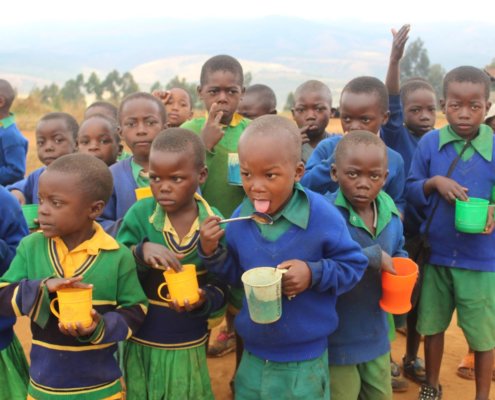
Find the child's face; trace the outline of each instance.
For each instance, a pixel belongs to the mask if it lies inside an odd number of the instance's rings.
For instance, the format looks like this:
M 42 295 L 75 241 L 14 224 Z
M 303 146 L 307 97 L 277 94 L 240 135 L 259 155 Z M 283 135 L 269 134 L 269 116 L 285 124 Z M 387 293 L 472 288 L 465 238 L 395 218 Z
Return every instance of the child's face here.
M 382 125 L 388 121 L 389 111 L 383 111 L 377 93 L 355 93 L 343 91 L 340 102 L 340 114 L 341 124 L 344 132 L 349 132 L 357 130 L 366 130 L 378 134 Z
M 346 149 L 344 154 L 340 157 L 337 163 L 333 164 L 331 169 L 332 179 L 338 183 L 343 194 L 356 210 L 366 209 L 374 200 L 383 187 L 388 174 L 386 159 L 383 148 L 375 145 L 358 144 L 351 149 Z
M 199 168 L 195 165 L 195 156 L 190 144 L 189 148 L 184 151 L 178 152 L 152 150 L 150 155 L 149 164 L 150 185 L 154 197 L 158 203 L 168 215 L 179 213 L 186 211 L 191 207 L 196 207 L 195 202 L 193 197 L 199 185 L 205 182 L 207 175 L 207 167 Z
M 103 201 L 90 201 L 80 188 L 78 176 L 75 174 L 63 173 L 56 171 L 45 171 L 40 175 L 39 182 L 39 190 L 38 194 L 39 204 L 38 219 L 44 235 L 50 238 L 58 236 L 68 245 L 74 243 L 81 242 L 81 236 L 92 229 L 92 224 L 94 219 L 101 214 L 104 205 Z
M 40 161 L 47 166 L 51 164 L 51 162 L 64 155 L 74 153 L 77 148 L 72 133 L 68 128 L 66 122 L 62 119 L 51 119 L 42 121 L 38 125 L 36 131 L 37 154 Z
M 261 102 L 257 94 L 250 94 L 246 93 L 240 101 L 237 112 L 246 118 L 253 120 L 261 116 L 269 114 L 273 111 L 268 109 L 263 102 Z
M 229 71 L 218 70 L 207 74 L 207 81 L 203 86 L 199 86 L 198 89 L 199 96 L 204 103 L 207 110 L 209 111 L 214 103 L 216 103 L 219 111 L 224 112 L 220 122 L 225 125 L 229 125 L 235 112 L 238 107 L 244 89 L 240 83 L 239 76 L 236 75 Z
M 165 106 L 167 113 L 167 127 L 179 127 L 183 123 L 188 120 L 192 117 L 192 107 L 190 101 L 189 95 L 184 89 L 178 88 L 174 88 L 170 90 L 170 95 Z
M 330 100 L 327 96 L 323 96 L 320 92 L 303 91 L 295 100 L 295 104 L 292 110 L 292 115 L 299 128 L 308 127 L 306 133 L 310 139 L 321 136 L 325 131 L 331 116 L 331 104 Z
M 304 166 L 302 162 L 298 161 L 289 144 L 280 143 L 275 137 L 257 135 L 240 142 L 238 149 L 242 182 L 245 192 L 257 211 L 273 215 L 282 210 L 292 196 L 294 184 L 299 181 L 304 173 Z
M 149 155 L 152 141 L 155 137 L 165 126 L 166 121 L 162 121 L 158 105 L 154 102 L 150 100 L 142 98 L 138 98 L 127 101 L 124 105 L 121 111 L 120 121 L 122 130 L 121 133 L 124 140 L 131 151 L 136 162 L 148 162 Z
M 448 84 L 446 95 L 446 99 L 441 101 L 442 109 L 448 122 L 454 131 L 460 136 L 465 139 L 470 139 L 474 138 L 478 131 L 480 124 L 483 123 L 485 116 L 490 107 L 490 103 L 485 99 L 485 88 L 481 83 L 461 82 L 452 82 Z
M 112 132 L 112 127 L 103 119 L 95 117 L 85 121 L 81 124 L 78 136 L 78 146 L 79 152 L 92 155 L 102 160 L 109 166 L 115 163 L 118 155 L 121 150 L 120 145 L 117 141 L 115 132 Z
M 404 122 L 408 129 L 418 136 L 421 136 L 433 129 L 436 121 L 436 99 L 434 93 L 426 89 L 419 89 L 409 93 L 405 99 L 403 107 L 404 111 Z

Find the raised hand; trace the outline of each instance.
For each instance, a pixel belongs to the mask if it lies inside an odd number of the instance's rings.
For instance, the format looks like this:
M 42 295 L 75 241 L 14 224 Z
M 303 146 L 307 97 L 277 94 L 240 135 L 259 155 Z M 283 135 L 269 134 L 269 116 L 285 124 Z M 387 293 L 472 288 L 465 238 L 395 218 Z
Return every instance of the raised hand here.
M 410 24 L 405 24 L 398 31 L 394 29 L 391 30 L 393 37 L 393 41 L 391 51 L 390 60 L 398 62 L 402 59 L 404 52 L 405 46 L 409 37 L 410 28 Z
M 200 240 L 201 248 L 204 254 L 208 256 L 215 252 L 219 245 L 219 241 L 224 234 L 224 230 L 220 226 L 219 222 L 221 217 L 215 216 L 210 216 L 205 219 L 201 225 L 200 230 Z
M 220 122 L 223 116 L 223 111 L 220 110 L 218 103 L 213 103 L 209 111 L 208 118 L 201 132 L 201 137 L 204 143 L 207 150 L 212 151 L 218 142 L 223 138 L 224 134 L 224 126 Z

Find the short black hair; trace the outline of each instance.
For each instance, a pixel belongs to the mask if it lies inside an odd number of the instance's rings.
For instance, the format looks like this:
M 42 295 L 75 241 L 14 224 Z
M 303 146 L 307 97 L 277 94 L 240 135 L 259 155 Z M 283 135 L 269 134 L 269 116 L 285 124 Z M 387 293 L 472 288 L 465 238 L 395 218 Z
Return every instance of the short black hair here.
M 297 99 L 301 94 L 309 92 L 315 92 L 320 93 L 328 98 L 329 102 L 329 107 L 331 108 L 332 101 L 332 97 L 331 92 L 328 86 L 322 82 L 317 80 L 308 80 L 297 87 L 294 93 L 294 98 L 296 102 Z
M 116 120 L 114 121 L 118 121 L 118 108 L 113 104 L 109 102 L 105 101 L 95 101 L 87 107 L 85 113 L 92 108 L 99 107 L 104 109 L 109 112 L 107 113 L 109 114 L 104 114 L 110 116 Z
M 140 99 L 148 100 L 156 104 L 158 108 L 162 124 L 165 125 L 167 121 L 167 115 L 166 110 L 161 100 L 150 94 L 145 92 L 136 92 L 131 94 L 130 94 L 125 97 L 120 104 L 118 111 L 118 120 L 120 121 L 122 114 L 123 106 L 128 102 L 133 100 Z
M 240 86 L 244 86 L 244 80 L 243 69 L 241 65 L 238 60 L 231 56 L 227 55 L 217 55 L 207 60 L 203 65 L 201 69 L 200 78 L 200 85 L 202 86 L 206 84 L 208 79 L 207 75 L 217 71 L 227 71 L 238 77 Z
M 353 79 L 344 86 L 341 96 L 344 92 L 348 92 L 357 94 L 361 93 L 376 94 L 379 100 L 380 106 L 383 112 L 389 111 L 389 101 L 388 92 L 386 87 L 384 83 L 380 80 L 374 77 L 368 76 L 362 76 Z
M 82 121 L 79 127 L 78 136 L 81 129 L 85 123 L 85 122 L 89 121 L 93 119 L 98 119 L 102 120 L 106 123 L 107 123 L 110 129 L 110 131 L 116 141 L 117 144 L 121 143 L 120 128 L 117 121 L 107 115 L 101 114 L 93 114 L 86 118 Z
M 401 86 L 400 91 L 400 95 L 401 103 L 404 104 L 406 100 L 409 95 L 417 90 L 426 90 L 432 92 L 435 96 L 435 91 L 431 84 L 425 79 L 420 77 L 413 77 L 406 80 Z
M 491 84 L 489 76 L 482 70 L 478 68 L 471 66 L 460 66 L 449 71 L 445 76 L 443 82 L 443 95 L 445 99 L 446 97 L 449 84 L 453 82 L 460 82 L 458 83 L 467 82 L 483 85 L 485 90 L 485 99 L 488 100 L 490 95 L 490 88 Z
M 63 112 L 53 112 L 44 115 L 39 121 L 38 124 L 42 122 L 59 119 L 64 121 L 68 130 L 72 135 L 75 144 L 77 141 L 77 137 L 79 129 L 79 126 L 75 118 L 71 115 L 67 113 Z
M 273 90 L 269 86 L 262 84 L 254 84 L 247 87 L 245 91 L 244 96 L 249 95 L 254 95 L 259 101 L 266 110 L 272 111 L 276 111 L 277 103 L 276 96 Z
M 188 129 L 181 128 L 175 127 L 177 128 L 169 128 L 162 131 L 156 136 L 151 145 L 151 150 L 157 151 L 178 153 L 186 151 L 190 147 L 192 148 L 195 160 L 195 166 L 199 169 L 205 167 L 205 147 L 201 138 L 192 131 Z
M 363 130 L 355 130 L 357 131 L 352 131 L 344 135 L 340 141 L 337 144 L 335 148 L 334 153 L 335 162 L 339 163 L 343 156 L 347 153 L 349 149 L 359 144 L 363 144 L 367 146 L 374 145 L 379 147 L 383 150 L 385 161 L 387 161 L 387 148 L 383 140 L 376 135 L 371 132 Z
M 4 79 L 0 79 L 0 96 L 4 98 L 5 102 L 5 104 L 3 108 L 5 110 L 9 110 L 16 96 L 16 92 L 8 81 Z
M 113 180 L 112 175 L 107 165 L 101 160 L 91 155 L 82 153 L 75 153 L 62 156 L 53 161 L 47 168 L 46 171 L 55 171 L 76 176 L 79 180 L 78 187 L 86 197 L 92 201 L 103 200 L 106 204 L 112 194 L 113 188 Z

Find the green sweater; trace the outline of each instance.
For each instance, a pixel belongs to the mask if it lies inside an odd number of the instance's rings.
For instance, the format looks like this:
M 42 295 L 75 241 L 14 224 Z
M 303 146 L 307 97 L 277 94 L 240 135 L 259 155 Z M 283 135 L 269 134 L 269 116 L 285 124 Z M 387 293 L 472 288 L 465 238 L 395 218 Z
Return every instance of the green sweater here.
M 148 302 L 138 282 L 135 264 L 132 253 L 122 245 L 116 250 L 100 250 L 98 255 L 88 257 L 86 261 L 76 272 L 75 276 L 82 275 L 84 283 L 93 283 L 93 307 L 103 317 L 91 337 L 82 337 L 76 338 L 62 334 L 58 328 L 58 320 L 49 310 L 50 301 L 57 295 L 49 292 L 43 282 L 49 277 L 63 277 L 63 269 L 58 259 L 54 240 L 44 237 L 42 233 L 33 233 L 22 240 L 10 267 L 0 280 L 0 315 L 7 316 L 28 315 L 32 321 L 31 326 L 33 337 L 31 360 L 29 394 L 39 400 L 56 398 L 61 400 L 72 399 L 100 399 L 119 392 L 121 373 L 114 354 L 117 349 L 117 342 L 127 339 L 139 328 L 145 317 Z
M 231 125 L 225 128 L 225 133 L 223 137 L 217 144 L 212 151 L 206 151 L 206 161 L 209 173 L 206 183 L 201 188 L 202 194 L 209 204 L 219 209 L 222 214 L 228 217 L 242 201 L 244 196 L 244 191 L 242 186 L 228 184 L 228 161 L 229 153 L 237 153 L 238 142 L 241 135 L 248 125 L 250 120 L 243 118 L 236 126 Z M 198 134 L 201 132 L 206 122 L 206 117 L 200 117 L 186 122 L 180 127 L 189 129 Z

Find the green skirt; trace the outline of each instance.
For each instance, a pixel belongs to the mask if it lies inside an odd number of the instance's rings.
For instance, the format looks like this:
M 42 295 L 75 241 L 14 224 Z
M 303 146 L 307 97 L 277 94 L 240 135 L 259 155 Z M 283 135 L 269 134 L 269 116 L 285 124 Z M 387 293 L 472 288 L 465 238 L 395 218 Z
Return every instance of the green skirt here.
M 12 343 L 6 348 L 0 352 L 0 380 L 1 384 L 0 393 L 0 400 L 25 400 L 27 395 L 27 388 L 29 381 L 29 368 L 22 348 L 16 336 L 15 335 Z
M 127 388 L 127 400 L 161 400 L 214 400 L 208 370 L 204 344 L 193 348 L 173 350 L 155 348 L 128 341 L 124 344 L 123 359 L 124 374 Z

